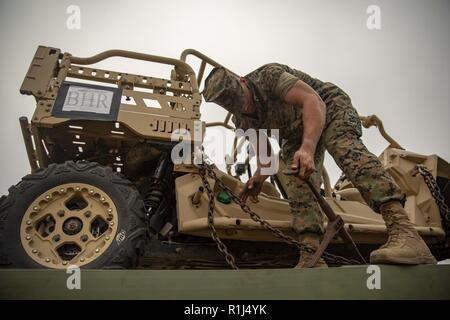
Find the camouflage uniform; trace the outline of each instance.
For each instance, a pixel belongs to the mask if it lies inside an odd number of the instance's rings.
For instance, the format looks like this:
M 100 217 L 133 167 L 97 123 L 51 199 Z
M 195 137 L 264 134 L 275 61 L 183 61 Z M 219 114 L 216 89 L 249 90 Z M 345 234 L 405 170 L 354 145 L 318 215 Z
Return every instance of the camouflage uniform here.
M 252 118 L 241 114 L 239 106 L 243 104 L 242 98 L 236 100 L 236 95 L 230 96 L 229 91 L 242 90 L 239 85 L 228 83 L 223 84 L 224 94 L 213 96 L 208 88 L 217 87 L 209 84 L 205 87 L 207 101 L 218 101 L 220 105 L 232 106 L 233 120 L 237 128 L 274 129 L 280 129 L 280 137 L 282 141 L 282 157 L 287 164 L 291 164 L 294 154 L 301 146 L 303 130 L 303 124 L 302 109 L 297 106 L 288 105 L 284 100 L 285 95 L 299 79 L 311 86 L 319 95 L 326 105 L 326 120 L 324 129 L 316 149 L 315 159 L 316 169 L 311 178 L 316 188 L 320 188 L 325 149 L 329 152 L 346 176 L 361 193 L 365 200 L 375 212 L 379 212 L 380 205 L 392 200 L 404 201 L 405 196 L 389 174 L 385 171 L 377 157 L 368 151 L 361 140 L 362 130 L 360 120 L 356 110 L 352 106 L 349 96 L 334 84 L 330 83 L 325 83 L 298 70 L 292 69 L 284 65 L 272 63 L 261 67 L 246 76 L 256 108 L 256 116 Z M 293 227 L 296 232 L 301 233 L 308 232 L 323 233 L 323 218 L 320 209 L 307 185 L 302 180 L 289 175 L 287 185 L 287 192 L 293 216 Z

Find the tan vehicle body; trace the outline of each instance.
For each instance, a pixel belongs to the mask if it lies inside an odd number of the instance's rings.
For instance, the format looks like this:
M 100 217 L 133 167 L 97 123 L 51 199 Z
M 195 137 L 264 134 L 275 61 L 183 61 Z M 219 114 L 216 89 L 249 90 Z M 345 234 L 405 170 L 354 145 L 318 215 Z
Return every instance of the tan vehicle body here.
M 170 137 L 176 129 L 185 129 L 190 133 L 192 144 L 201 142 L 207 126 L 222 126 L 231 130 L 229 114 L 224 122 L 208 123 L 200 122 L 200 107 L 202 100 L 199 87 L 207 64 L 215 66 L 219 64 L 195 50 L 185 50 L 179 60 L 119 50 L 111 50 L 89 58 L 77 58 L 58 49 L 40 46 L 36 52 L 20 91 L 24 94 L 33 95 L 36 100 L 36 109 L 30 123 L 21 117 L 22 130 L 32 173 L 55 162 L 79 159 L 90 160 L 89 156 L 100 144 L 106 153 L 100 164 L 119 170 L 127 176 L 130 171 L 134 177 L 139 177 L 139 165 L 144 161 L 151 160 L 154 150 L 143 153 L 141 162 L 139 157 L 127 157 L 125 153 L 138 143 L 149 141 L 174 144 Z M 379 157 L 384 166 L 407 195 L 405 207 L 410 219 L 428 244 L 443 244 L 446 239 L 438 207 L 423 178 L 415 169 L 416 164 L 425 165 L 435 177 L 450 179 L 450 165 L 436 155 L 423 155 L 405 150 L 384 132 L 381 121 L 374 116 L 361 118 L 365 127 L 376 125 L 390 144 Z M 55 114 L 53 110 L 63 83 L 73 79 L 81 79 L 121 89 L 121 95 L 127 99 L 120 103 L 116 119 L 109 121 L 101 121 L 79 118 L 67 118 Z M 349 181 L 343 179 L 333 189 L 325 170 L 323 191 L 329 204 L 345 220 L 345 226 L 357 244 L 382 244 L 386 239 L 386 228 L 380 215 L 372 211 Z M 172 170 L 177 174 L 175 185 L 177 220 L 177 231 L 183 234 L 210 238 L 207 220 L 208 204 L 207 194 L 198 191 L 202 184 L 197 168 L 192 165 L 175 165 Z M 221 238 L 235 240 L 272 242 L 278 240 L 275 236 L 249 217 L 233 202 L 228 204 L 216 201 L 214 223 Z M 258 203 L 250 203 L 250 207 L 272 225 L 292 235 L 288 200 L 279 195 L 284 183 L 283 169 L 284 165 L 282 161 L 277 176 L 278 188 L 266 181 Z M 97 69 L 91 65 L 107 58 L 117 56 L 174 66 L 169 79 Z M 231 174 L 231 165 L 226 173 L 217 169 L 217 174 L 236 195 L 243 185 L 239 177 Z M 186 62 L 187 55 L 194 55 L 202 61 L 197 75 Z M 235 140 L 234 149 L 239 149 L 239 142 Z

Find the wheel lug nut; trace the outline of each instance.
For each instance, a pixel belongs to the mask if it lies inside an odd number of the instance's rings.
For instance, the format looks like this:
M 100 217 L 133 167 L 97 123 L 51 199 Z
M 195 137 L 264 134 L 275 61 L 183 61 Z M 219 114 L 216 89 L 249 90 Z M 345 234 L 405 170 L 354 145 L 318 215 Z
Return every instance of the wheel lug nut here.
M 62 188 L 58 191 L 61 193 L 65 193 L 65 189 L 63 188 Z
M 84 214 L 86 218 L 89 218 L 91 216 L 92 212 L 90 211 L 86 211 Z
M 47 263 L 51 261 L 49 260 L 51 259 L 47 258 L 45 260 Z
M 105 201 L 105 198 L 103 197 L 102 196 L 100 200 L 103 202 Z
M 32 222 L 29 220 L 27 220 L 26 223 L 27 225 L 31 225 Z
M 33 209 L 35 211 L 39 211 L 40 208 L 38 206 L 34 206 Z
M 63 217 L 65 213 L 64 210 L 59 210 L 57 213 L 57 214 L 59 217 Z
M 112 211 L 112 208 L 108 208 L 107 212 L 108 210 L 108 213 L 112 213 L 113 209 Z
M 108 236 L 106 236 L 105 239 L 108 240 L 111 238 Z
M 80 262 L 84 262 L 86 260 L 84 258 L 80 258 Z
M 96 248 L 95 251 L 97 253 L 101 250 L 98 248 Z
M 62 263 L 63 265 L 67 265 L 67 261 L 63 261 Z
M 84 242 L 86 242 L 88 240 L 88 236 L 87 235 L 83 235 L 83 237 L 82 235 L 80 239 Z
M 55 235 L 53 238 L 54 241 L 56 242 L 60 241 L 60 235 Z
M 94 190 L 91 189 L 89 192 L 89 194 L 94 194 Z
M 31 236 L 27 235 L 26 238 L 26 240 L 31 240 Z
M 37 250 L 35 249 L 32 250 L 33 253 L 37 253 Z
M 109 226 L 113 226 L 114 224 L 114 222 L 112 220 L 109 224 L 111 225 Z
M 52 198 L 48 195 L 46 195 L 45 198 L 46 200 L 50 200 Z
M 76 191 L 80 191 L 80 187 L 76 187 L 75 189 Z

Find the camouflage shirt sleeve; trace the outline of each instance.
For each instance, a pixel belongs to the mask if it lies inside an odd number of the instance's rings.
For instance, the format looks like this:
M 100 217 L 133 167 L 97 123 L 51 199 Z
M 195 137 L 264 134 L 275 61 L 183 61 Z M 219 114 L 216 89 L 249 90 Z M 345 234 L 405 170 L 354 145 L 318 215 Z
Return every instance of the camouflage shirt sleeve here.
M 274 97 L 274 96 L 283 100 L 286 94 L 293 86 L 293 85 L 300 79 L 285 70 L 282 65 L 276 64 L 269 64 L 260 69 L 258 77 L 258 82 L 262 88 L 268 96 Z
M 283 72 L 280 76 L 275 88 L 274 93 L 278 96 L 283 100 L 289 91 L 295 84 L 299 79 L 293 75 L 287 72 Z

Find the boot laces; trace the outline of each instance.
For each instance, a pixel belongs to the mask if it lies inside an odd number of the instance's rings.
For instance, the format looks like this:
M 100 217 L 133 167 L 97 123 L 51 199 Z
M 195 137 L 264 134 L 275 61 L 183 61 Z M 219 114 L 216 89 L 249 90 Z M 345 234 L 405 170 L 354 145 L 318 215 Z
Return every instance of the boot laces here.
M 401 230 L 397 224 L 390 224 L 392 225 L 388 226 L 388 233 L 389 235 L 388 240 L 386 244 L 386 246 L 392 245 L 394 246 L 403 244 L 402 237 L 400 237 L 401 233 L 402 233 Z

